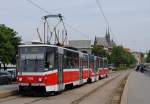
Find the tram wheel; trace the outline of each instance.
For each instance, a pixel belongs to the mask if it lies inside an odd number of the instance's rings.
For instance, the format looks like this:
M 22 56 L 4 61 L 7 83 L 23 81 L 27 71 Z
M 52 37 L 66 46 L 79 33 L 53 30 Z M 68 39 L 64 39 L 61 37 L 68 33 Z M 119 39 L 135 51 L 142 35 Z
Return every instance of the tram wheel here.
M 99 80 L 103 79 L 100 75 L 99 77 Z
M 92 82 L 91 78 L 88 78 L 87 83 L 92 83 Z

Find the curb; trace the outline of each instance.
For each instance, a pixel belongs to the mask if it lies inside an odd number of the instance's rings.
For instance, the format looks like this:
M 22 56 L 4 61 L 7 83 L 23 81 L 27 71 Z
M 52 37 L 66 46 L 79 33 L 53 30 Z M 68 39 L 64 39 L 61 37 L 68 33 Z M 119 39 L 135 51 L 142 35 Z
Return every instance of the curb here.
M 123 92 L 122 96 L 121 97 L 121 103 L 119 104 L 128 104 L 128 88 L 129 80 L 131 76 L 132 72 L 133 73 L 132 71 L 127 79 Z
M 107 103 L 110 104 L 120 104 L 121 103 L 121 99 L 124 89 L 128 76 L 129 78 L 130 73 L 129 73 L 125 75 L 120 81 L 117 86 L 114 90 L 112 94 L 109 102 Z
M 10 91 L 0 92 L 0 98 L 3 98 L 14 95 L 18 93 L 18 90 L 12 90 L 14 91 Z

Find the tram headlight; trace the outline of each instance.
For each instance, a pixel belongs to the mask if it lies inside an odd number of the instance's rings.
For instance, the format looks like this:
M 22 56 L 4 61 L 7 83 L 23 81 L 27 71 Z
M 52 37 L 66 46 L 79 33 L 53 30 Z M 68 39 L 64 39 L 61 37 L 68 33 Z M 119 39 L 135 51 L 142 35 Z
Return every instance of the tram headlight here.
M 41 82 L 44 80 L 42 78 L 38 78 L 38 81 Z
M 23 78 L 18 78 L 18 82 L 19 80 L 21 83 L 22 79 Z

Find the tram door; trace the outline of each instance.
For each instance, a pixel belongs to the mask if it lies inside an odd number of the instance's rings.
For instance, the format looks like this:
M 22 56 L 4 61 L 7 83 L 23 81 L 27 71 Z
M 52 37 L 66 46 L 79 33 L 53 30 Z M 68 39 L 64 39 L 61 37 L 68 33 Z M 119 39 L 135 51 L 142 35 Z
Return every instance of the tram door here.
M 64 50 L 62 48 L 58 48 L 58 67 L 59 65 L 58 70 L 58 90 L 60 90 L 58 91 L 63 90 L 63 62 L 64 54 Z
M 94 58 L 94 72 L 96 76 L 97 68 L 97 63 L 96 60 L 97 62 L 97 57 L 95 55 Z
M 81 53 L 80 52 L 79 59 L 79 64 L 80 68 L 79 66 L 80 72 L 80 84 L 84 83 L 83 82 L 83 61 L 82 63 L 83 58 L 83 54 Z
M 98 57 L 94 56 L 94 68 L 93 68 L 95 76 L 94 74 L 94 81 L 96 81 L 96 79 L 97 67 L 96 63 L 97 59 L 96 58 Z

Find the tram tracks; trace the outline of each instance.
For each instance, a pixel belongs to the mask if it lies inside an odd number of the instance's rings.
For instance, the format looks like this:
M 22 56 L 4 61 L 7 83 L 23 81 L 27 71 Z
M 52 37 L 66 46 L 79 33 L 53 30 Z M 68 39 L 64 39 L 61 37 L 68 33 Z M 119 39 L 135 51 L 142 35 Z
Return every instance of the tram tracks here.
M 126 84 L 126 82 L 130 74 L 130 73 L 126 75 L 120 82 L 117 87 L 114 91 L 112 95 L 111 96 L 110 102 L 107 103 L 109 104 L 120 104 L 121 103 L 121 99 L 124 89 L 124 88 Z
M 120 76 L 121 75 L 118 75 L 116 76 L 111 79 L 107 81 L 101 85 L 92 90 L 81 97 L 71 102 L 71 104 L 78 104 L 83 100 L 85 100 L 83 99 L 89 96 L 98 90 L 106 85 Z
M 95 88 L 89 92 L 85 94 L 79 98 L 72 101 L 70 104 L 78 104 L 83 100 L 85 100 L 83 99 L 89 96 L 98 90 L 106 85 L 112 81 L 116 79 L 120 76 L 120 74 L 116 76 L 107 81 L 101 85 Z M 36 99 L 30 102 L 26 103 L 23 104 L 31 104 L 39 101 L 45 99 L 45 100 L 49 100 L 52 98 L 38 98 L 40 99 Z M 69 90 L 65 91 L 67 92 L 71 91 Z
M 32 103 L 43 99 L 45 97 L 37 97 L 39 98 L 35 97 L 32 97 L 19 95 L 17 95 L 19 94 L 15 95 L 3 98 L 4 99 L 0 99 L 0 104 L 3 103 L 10 101 L 11 101 L 15 100 L 20 99 L 33 98 L 33 101 L 31 101 Z M 28 104 L 28 102 L 26 103 L 22 103 L 24 104 Z M 30 103 L 29 102 L 29 104 L 30 104 Z
M 18 96 L 8 96 L 10 97 L 5 97 L 1 99 L 0 98 L 0 103 L 7 102 L 9 99 L 9 101 L 12 100 L 19 98 Z
M 8 101 L 9 102 L 13 101 L 16 100 L 14 101 L 20 100 L 26 98 L 26 100 L 25 100 L 20 104 L 28 104 L 37 103 L 42 100 L 50 100 L 54 97 L 57 98 L 57 96 L 42 97 L 37 97 L 39 98 L 35 97 L 29 97 L 17 95 L 16 96 L 12 96 L 4 98 L 5 99 L 0 99 L 0 103 L 3 103 Z M 84 98 L 89 96 L 95 92 L 109 83 L 117 78 L 121 75 L 121 73 L 117 73 L 114 75 L 109 75 L 113 78 L 110 78 L 110 79 L 106 81 L 102 84 L 96 87 L 90 91 L 86 93 L 79 98 L 75 99 L 76 100 L 70 101 L 72 102 L 68 104 L 79 104 Z M 69 90 L 68 90 L 62 93 L 67 93 L 72 91 L 72 90 L 77 90 L 75 89 Z M 29 99 L 31 100 L 28 100 Z

